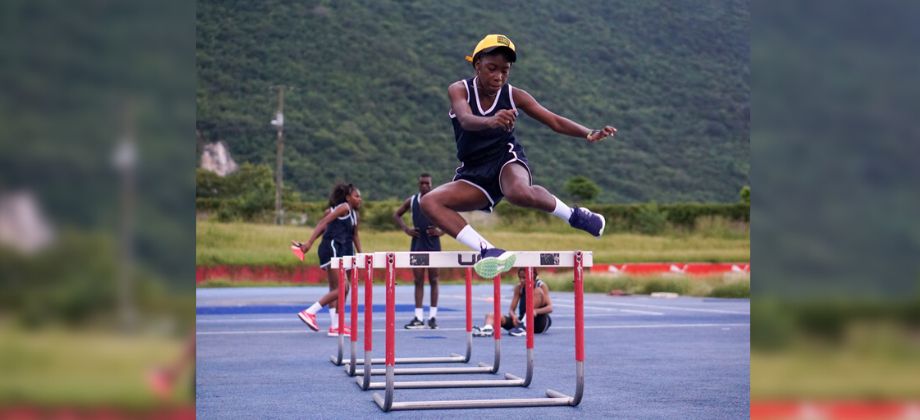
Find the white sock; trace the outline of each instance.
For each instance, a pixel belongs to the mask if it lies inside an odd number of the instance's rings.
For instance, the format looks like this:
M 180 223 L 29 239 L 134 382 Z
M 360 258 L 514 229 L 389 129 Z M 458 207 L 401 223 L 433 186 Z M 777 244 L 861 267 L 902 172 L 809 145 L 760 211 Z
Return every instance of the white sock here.
M 456 235 L 456 240 L 461 243 L 476 251 L 481 251 L 482 248 L 493 248 L 495 247 L 480 235 L 468 224 Z
M 334 328 L 338 327 L 338 320 L 337 313 L 336 309 L 330 307 L 329 311 L 331 320 L 331 326 Z
M 323 307 L 318 303 L 320 302 L 315 302 L 314 304 L 309 307 L 306 311 L 307 313 L 316 315 L 315 314 Z
M 423 312 L 423 308 L 415 308 L 415 315 L 416 319 L 420 320 L 420 321 L 424 320 Z
M 556 202 L 556 206 L 552 213 L 555 216 L 565 221 L 569 220 L 573 212 L 573 210 L 568 206 L 556 197 L 554 197 Z
M 430 307 L 430 311 L 429 318 L 435 318 L 437 313 L 437 307 Z

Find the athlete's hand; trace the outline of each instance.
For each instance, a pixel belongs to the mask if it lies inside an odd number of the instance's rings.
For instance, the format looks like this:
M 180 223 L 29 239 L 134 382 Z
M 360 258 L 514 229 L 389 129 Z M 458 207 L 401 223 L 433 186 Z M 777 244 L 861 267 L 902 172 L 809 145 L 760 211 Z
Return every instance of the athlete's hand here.
M 419 236 L 419 232 L 417 228 L 408 228 L 408 227 L 404 229 L 404 232 L 408 235 L 414 238 Z
M 509 311 L 509 315 L 510 319 L 512 319 L 514 324 L 516 324 L 520 323 L 520 320 L 518 318 L 517 314 L 513 311 Z
M 291 240 L 292 246 L 299 248 L 303 253 L 307 253 L 311 247 L 310 245 L 295 241 Z
M 502 109 L 497 112 L 491 119 L 490 124 L 492 128 L 503 128 L 508 131 L 513 129 L 517 114 L 515 110 L 509 109 Z
M 605 126 L 603 129 L 591 131 L 587 137 L 587 141 L 590 143 L 594 143 L 599 141 L 607 137 L 612 137 L 616 134 L 617 130 L 615 127 L 609 126 Z
M 443 235 L 443 231 L 442 231 L 437 227 L 433 226 L 429 226 L 426 230 L 427 235 L 430 236 L 438 237 L 442 235 Z

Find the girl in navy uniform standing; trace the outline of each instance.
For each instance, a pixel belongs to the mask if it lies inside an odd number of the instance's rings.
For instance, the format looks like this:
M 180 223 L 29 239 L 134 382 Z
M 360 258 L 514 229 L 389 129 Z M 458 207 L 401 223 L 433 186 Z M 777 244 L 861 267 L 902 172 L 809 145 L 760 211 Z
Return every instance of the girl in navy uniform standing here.
M 396 223 L 406 234 L 412 237 L 410 250 L 414 252 L 430 252 L 441 251 L 440 237 L 444 233 L 429 220 L 421 210 L 420 205 L 421 198 L 431 191 L 432 181 L 430 174 L 422 173 L 418 179 L 419 192 L 405 200 L 401 206 L 394 212 L 393 216 Z M 409 329 L 421 329 L 426 327 L 423 311 L 423 306 L 425 271 L 427 270 L 431 290 L 430 302 L 430 311 L 427 323 L 429 329 L 438 329 L 436 318 L 439 290 L 439 273 L 437 268 L 414 268 L 413 272 L 415 284 L 415 318 L 403 327 Z M 407 211 L 411 211 L 412 222 L 414 227 L 410 229 L 401 218 Z
M 511 269 L 516 259 L 514 254 L 494 246 L 481 236 L 459 215 L 458 211 L 491 210 L 504 196 L 514 205 L 547 211 L 568 222 L 572 227 L 586 231 L 596 237 L 602 235 L 606 224 L 603 217 L 584 208 L 571 208 L 541 186 L 533 185 L 530 167 L 522 146 L 515 140 L 514 127 L 519 109 L 558 133 L 581 138 L 592 144 L 615 134 L 616 128 L 609 126 L 593 130 L 547 110 L 525 91 L 511 86 L 508 81 L 511 68 L 516 59 L 516 46 L 504 35 L 491 34 L 482 39 L 467 60 L 473 64 L 475 77 L 452 83 L 448 89 L 451 106 L 449 114 L 454 129 L 458 160 L 462 161 L 452 182 L 440 186 L 423 197 L 421 204 L 423 211 L 439 227 L 465 245 L 480 253 L 480 259 L 473 267 L 481 277 L 491 278 Z
M 331 324 L 328 332 L 328 336 L 338 336 L 338 319 L 336 315 L 336 308 L 338 292 L 338 287 L 345 287 L 347 297 L 348 289 L 348 282 L 343 285 L 338 285 L 338 276 L 329 266 L 333 257 L 351 256 L 361 252 L 361 245 L 358 232 L 358 211 L 362 202 L 360 191 L 352 184 L 339 183 L 334 187 L 329 200 L 329 208 L 324 216 L 318 223 L 309 239 L 305 243 L 291 242 L 300 253 L 298 257 L 309 251 L 316 239 L 322 235 L 322 239 L 317 249 L 321 268 L 326 270 L 330 291 L 311 306 L 298 313 L 298 317 L 313 331 L 320 331 L 315 315 L 323 306 L 328 305 L 331 319 Z M 344 335 L 350 335 L 350 328 L 344 327 Z M 349 278 L 349 273 L 344 277 Z

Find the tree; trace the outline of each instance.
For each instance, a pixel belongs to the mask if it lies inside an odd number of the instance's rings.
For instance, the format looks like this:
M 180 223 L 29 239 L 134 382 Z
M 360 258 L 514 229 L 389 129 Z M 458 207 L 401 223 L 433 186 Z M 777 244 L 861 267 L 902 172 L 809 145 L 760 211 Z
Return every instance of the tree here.
M 751 191 L 750 186 L 743 186 L 741 189 L 739 194 L 742 202 L 746 204 L 750 205 L 751 201 Z
M 582 176 L 576 176 L 567 181 L 564 188 L 566 193 L 574 197 L 577 202 L 589 202 L 594 200 L 599 195 L 601 190 L 598 185 L 586 177 Z

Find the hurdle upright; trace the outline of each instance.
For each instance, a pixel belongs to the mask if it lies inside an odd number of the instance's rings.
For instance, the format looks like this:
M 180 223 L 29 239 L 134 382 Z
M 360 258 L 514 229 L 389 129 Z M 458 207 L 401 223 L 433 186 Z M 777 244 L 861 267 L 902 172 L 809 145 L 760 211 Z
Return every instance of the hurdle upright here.
M 593 258 L 591 252 L 567 251 L 536 252 L 516 252 L 517 258 L 514 267 L 574 267 L 576 391 L 573 397 L 551 389 L 546 390 L 546 398 L 456 400 L 394 402 L 395 380 L 395 268 L 401 268 L 454 266 L 447 255 L 457 256 L 457 261 L 462 262 L 462 253 L 443 252 L 439 253 L 375 253 L 374 267 L 378 267 L 378 255 L 383 254 L 383 266 L 387 268 L 386 287 L 386 301 L 387 305 L 386 322 L 386 378 L 384 395 L 373 393 L 373 399 L 383 411 L 400 410 L 474 408 L 522 407 L 533 406 L 577 406 L 582 398 L 584 386 L 584 328 L 583 269 L 593 265 Z M 532 364 L 532 324 L 532 277 L 528 275 L 529 279 L 528 304 L 528 362 Z M 496 310 L 496 318 L 502 312 Z M 498 327 L 495 334 L 501 334 Z

